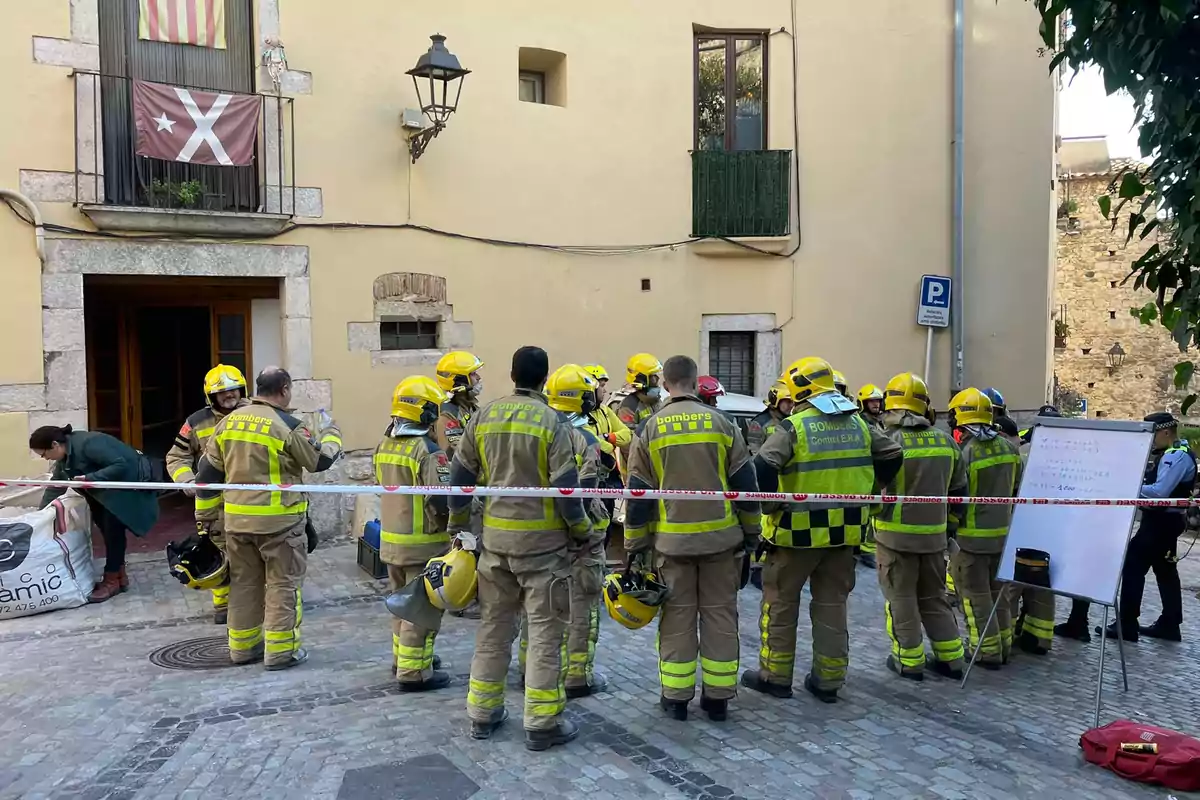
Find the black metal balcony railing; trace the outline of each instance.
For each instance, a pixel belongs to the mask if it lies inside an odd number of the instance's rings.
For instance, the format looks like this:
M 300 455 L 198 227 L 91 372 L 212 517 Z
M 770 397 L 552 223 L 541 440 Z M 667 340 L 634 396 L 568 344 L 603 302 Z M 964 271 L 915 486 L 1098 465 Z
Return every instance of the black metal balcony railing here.
M 790 188 L 791 150 L 739 151 L 706 151 L 692 151 L 693 218 L 692 235 L 718 237 L 763 237 L 788 235 L 790 218 Z
M 131 78 L 75 71 L 75 203 L 243 213 L 264 212 L 294 215 L 295 201 L 294 168 L 294 111 L 292 98 L 262 95 L 254 163 L 248 166 L 212 166 L 162 160 L 137 155 Z M 182 85 L 182 88 L 211 92 L 224 90 Z

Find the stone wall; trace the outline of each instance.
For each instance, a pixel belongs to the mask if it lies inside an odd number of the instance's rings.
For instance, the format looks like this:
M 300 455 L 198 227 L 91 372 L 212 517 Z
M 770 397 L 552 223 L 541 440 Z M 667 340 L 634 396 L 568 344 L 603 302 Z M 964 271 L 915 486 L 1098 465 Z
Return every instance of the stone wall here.
M 1157 238 L 1125 243 L 1122 231 L 1111 231 L 1111 223 L 1102 217 L 1096 199 L 1106 193 L 1114 172 L 1065 176 L 1059 183 L 1059 203 L 1069 199 L 1077 205 L 1070 221 L 1060 218 L 1055 287 L 1056 317 L 1070 326 L 1065 341 L 1056 340 L 1055 371 L 1061 389 L 1069 389 L 1087 398 L 1089 418 L 1140 419 L 1148 413 L 1166 409 L 1176 413 L 1185 393 L 1173 389 L 1174 364 L 1183 359 L 1167 330 L 1159 325 L 1142 325 L 1129 311 L 1155 299 L 1153 293 L 1133 290 L 1133 280 L 1126 281 L 1133 263 Z M 1110 373 L 1107 353 L 1118 342 L 1126 354 L 1123 365 Z

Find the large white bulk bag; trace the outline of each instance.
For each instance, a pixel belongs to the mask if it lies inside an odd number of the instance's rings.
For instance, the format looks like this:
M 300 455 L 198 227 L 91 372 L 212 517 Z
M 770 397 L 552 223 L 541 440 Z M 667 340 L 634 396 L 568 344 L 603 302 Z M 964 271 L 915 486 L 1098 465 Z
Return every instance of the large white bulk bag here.
M 81 496 L 70 492 L 42 510 L 5 509 L 0 519 L 0 620 L 16 618 L 61 609 L 73 608 L 86 604 L 95 583 L 91 541 L 91 519 L 89 506 Z

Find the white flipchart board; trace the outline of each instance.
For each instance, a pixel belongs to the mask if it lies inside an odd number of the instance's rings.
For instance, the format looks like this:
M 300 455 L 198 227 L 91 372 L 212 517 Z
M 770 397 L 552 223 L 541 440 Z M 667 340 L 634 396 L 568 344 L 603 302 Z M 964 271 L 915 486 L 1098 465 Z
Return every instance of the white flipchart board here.
M 1051 592 L 1114 606 L 1136 507 L 1122 506 L 1017 505 L 1014 512 L 998 574 L 1000 580 L 1013 581 L 1016 549 L 1033 548 L 1050 553 Z M 1072 498 L 1137 498 L 1153 438 L 1150 423 L 1046 418 L 1039 420 L 1019 490 L 1019 497 Z

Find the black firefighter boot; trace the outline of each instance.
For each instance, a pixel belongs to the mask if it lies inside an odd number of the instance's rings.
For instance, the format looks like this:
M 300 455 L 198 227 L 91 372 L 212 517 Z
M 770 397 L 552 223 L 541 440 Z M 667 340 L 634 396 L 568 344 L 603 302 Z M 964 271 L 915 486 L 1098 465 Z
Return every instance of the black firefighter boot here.
M 567 697 L 573 699 L 577 699 L 589 696 L 606 691 L 608 687 L 608 679 L 600 671 L 593 671 L 586 684 L 575 686 L 565 686 L 565 692 Z
M 470 736 L 475 739 L 489 739 L 492 735 L 509 717 L 508 712 L 506 708 L 502 708 L 497 711 L 493 712 L 490 719 L 483 722 L 472 720 L 471 725 Z
M 724 699 L 714 699 L 701 694 L 700 708 L 707 713 L 710 721 L 717 722 L 723 722 L 727 720 L 728 706 L 728 700 Z
M 532 751 L 544 751 L 554 746 L 567 744 L 578 736 L 579 729 L 575 722 L 560 716 L 555 727 L 547 730 L 525 730 L 525 748 Z
M 420 681 L 398 681 L 400 691 L 405 693 L 414 692 L 421 692 L 432 691 L 444 688 L 450 685 L 451 681 L 450 675 L 443 671 L 432 670 L 430 677 Z
M 793 691 L 790 685 L 771 683 L 763 678 L 760 669 L 748 669 L 743 672 L 740 679 L 740 684 L 748 689 L 782 699 L 793 697 Z
M 679 721 L 686 721 L 688 716 L 688 701 L 668 699 L 664 696 L 660 698 L 660 707 L 672 718 Z

